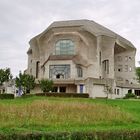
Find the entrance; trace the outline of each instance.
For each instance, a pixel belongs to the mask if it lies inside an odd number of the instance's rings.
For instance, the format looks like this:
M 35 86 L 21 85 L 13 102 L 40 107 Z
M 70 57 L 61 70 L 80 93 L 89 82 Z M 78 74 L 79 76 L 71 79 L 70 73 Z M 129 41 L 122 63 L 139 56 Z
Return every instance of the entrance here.
M 66 91 L 66 87 L 60 87 L 59 91 L 60 89 L 60 93 L 61 92 L 65 93 Z
M 83 93 L 83 85 L 80 85 L 80 93 Z

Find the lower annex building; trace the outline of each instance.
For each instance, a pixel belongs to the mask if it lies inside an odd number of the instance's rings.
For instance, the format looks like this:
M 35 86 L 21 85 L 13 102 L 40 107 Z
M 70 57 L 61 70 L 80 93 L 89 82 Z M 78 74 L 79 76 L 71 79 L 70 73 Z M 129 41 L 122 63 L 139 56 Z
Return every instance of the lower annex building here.
M 40 34 L 31 39 L 29 43 L 30 47 L 27 53 L 28 55 L 28 67 L 26 71 L 27 73 L 36 77 L 36 81 L 37 81 L 43 78 L 48 79 L 52 79 L 54 83 L 54 92 L 79 93 L 88 93 L 90 97 L 94 98 L 98 97 L 119 98 L 124 97 L 129 90 L 139 96 L 140 94 L 140 89 L 137 83 L 135 73 L 135 59 L 136 49 L 133 44 L 124 38 L 110 30 L 100 25 L 93 21 L 87 20 L 71 20 L 69 21 L 60 21 L 54 22 L 44 31 Z M 39 86 L 35 87 L 34 92 L 40 92 Z

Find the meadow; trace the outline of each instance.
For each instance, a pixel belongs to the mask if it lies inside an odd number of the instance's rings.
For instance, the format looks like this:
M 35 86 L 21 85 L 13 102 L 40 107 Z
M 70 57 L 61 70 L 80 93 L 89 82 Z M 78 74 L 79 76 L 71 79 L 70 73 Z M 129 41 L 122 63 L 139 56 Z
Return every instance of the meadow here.
M 120 100 L 122 99 L 114 100 L 97 99 L 75 98 L 67 98 L 45 97 L 38 97 L 34 97 L 24 98 L 19 98 L 11 100 L 0 100 L 0 132 L 4 133 L 15 132 L 58 132 L 81 131 L 91 131 L 95 130 L 95 131 L 130 130 L 140 130 L 140 100 Z

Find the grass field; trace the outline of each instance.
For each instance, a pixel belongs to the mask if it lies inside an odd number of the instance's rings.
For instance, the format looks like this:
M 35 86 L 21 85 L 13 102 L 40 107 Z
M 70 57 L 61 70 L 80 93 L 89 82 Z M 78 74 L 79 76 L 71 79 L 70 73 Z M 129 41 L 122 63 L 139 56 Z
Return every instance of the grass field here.
M 21 132 L 19 131 L 40 131 L 44 132 L 57 131 L 86 131 L 95 130 L 99 131 L 110 130 L 140 130 L 140 100 L 112 100 L 94 99 L 72 98 L 60 98 L 48 97 L 50 98 L 44 97 L 32 97 L 24 99 L 22 98 L 11 100 L 0 100 L 0 132 L 8 133 L 15 131 Z

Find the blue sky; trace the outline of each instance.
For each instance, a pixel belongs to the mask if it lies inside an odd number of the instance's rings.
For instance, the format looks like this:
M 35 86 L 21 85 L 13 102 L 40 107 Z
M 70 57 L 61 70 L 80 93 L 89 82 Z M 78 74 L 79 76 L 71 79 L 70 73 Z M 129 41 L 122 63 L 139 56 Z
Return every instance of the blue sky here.
M 44 30 L 54 21 L 62 20 L 79 19 L 87 19 L 92 20 L 106 27 L 122 36 L 132 42 L 137 49 L 136 62 L 137 67 L 138 65 L 137 61 L 140 61 L 140 0 L 97 0 L 0 0 L 0 68 L 10 67 L 14 76 L 18 75 L 19 71 L 24 71 L 27 67 L 27 55 L 26 53 L 29 47 L 28 43 L 30 39 L 38 34 Z

